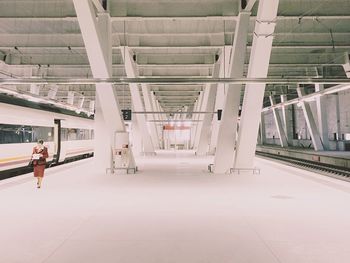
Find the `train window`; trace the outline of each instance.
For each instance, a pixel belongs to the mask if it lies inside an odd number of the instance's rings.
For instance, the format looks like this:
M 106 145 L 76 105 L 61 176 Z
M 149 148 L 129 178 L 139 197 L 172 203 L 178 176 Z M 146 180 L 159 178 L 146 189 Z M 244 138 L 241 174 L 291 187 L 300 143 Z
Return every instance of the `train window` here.
M 66 128 L 62 128 L 61 131 L 61 139 L 62 141 L 83 140 L 89 140 L 93 139 L 93 130 L 85 129 L 80 129 Z
M 53 127 L 33 126 L 16 125 L 6 124 L 0 124 L 0 144 L 21 143 L 29 143 L 36 142 L 40 139 L 44 140 L 45 142 L 49 141 L 53 141 Z
M 68 139 L 68 129 L 64 128 L 61 128 L 61 141 L 67 141 Z
M 40 139 L 44 140 L 44 142 L 53 141 L 53 128 L 51 127 L 37 127 L 33 126 L 32 129 L 32 137 L 34 142 L 38 141 Z
M 68 139 L 69 141 L 73 140 L 77 140 L 77 129 L 68 129 Z

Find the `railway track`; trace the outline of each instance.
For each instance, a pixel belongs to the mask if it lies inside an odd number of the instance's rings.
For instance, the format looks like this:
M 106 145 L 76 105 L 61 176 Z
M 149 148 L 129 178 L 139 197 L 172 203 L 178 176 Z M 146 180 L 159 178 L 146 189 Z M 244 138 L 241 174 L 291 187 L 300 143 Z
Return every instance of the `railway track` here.
M 257 151 L 256 155 L 263 158 L 276 160 L 281 163 L 298 168 L 318 173 L 327 176 L 331 177 L 350 182 L 350 169 L 315 162 L 307 160 L 299 159 L 280 155 Z

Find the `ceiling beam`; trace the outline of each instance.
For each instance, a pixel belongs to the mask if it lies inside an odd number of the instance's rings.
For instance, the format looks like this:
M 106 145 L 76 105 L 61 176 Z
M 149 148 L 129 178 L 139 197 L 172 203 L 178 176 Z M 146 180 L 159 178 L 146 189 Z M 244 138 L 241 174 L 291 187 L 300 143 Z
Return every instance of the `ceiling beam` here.
M 100 1 L 98 0 L 91 0 L 94 5 L 95 6 L 98 13 L 105 13 L 106 11 L 103 7 Z
M 160 17 L 162 16 L 156 17 L 152 17 L 130 16 L 121 16 L 119 17 L 115 16 L 110 18 L 112 22 L 137 21 L 143 22 L 144 21 L 157 21 L 161 20 L 168 21 L 172 21 L 177 20 L 182 21 L 186 20 L 193 21 L 206 21 L 210 20 L 215 21 L 236 21 L 238 16 L 181 16 L 183 17 L 178 16 Z M 19 16 L 14 17 L 0 17 L 0 22 L 3 20 L 7 21 L 14 20 L 26 20 L 33 21 L 33 19 L 43 21 L 77 21 L 77 17 L 73 16 L 69 16 L 43 17 Z M 350 15 L 334 15 L 304 16 L 296 16 L 290 15 L 292 16 L 278 16 L 276 20 L 299 20 L 300 18 L 303 20 L 315 20 L 316 18 L 324 20 L 346 20 L 350 19 Z M 252 16 L 249 20 L 256 20 L 256 16 Z
M 174 36 L 180 38 L 180 37 L 187 38 L 188 36 L 197 37 L 219 37 L 224 35 L 230 35 L 234 34 L 234 31 L 224 31 L 220 32 L 170 32 L 172 33 L 164 32 L 155 33 L 141 32 L 126 32 L 127 37 L 137 37 L 141 38 L 148 37 L 161 37 L 166 38 Z M 48 32 L 36 33 L 28 31 L 24 33 L 12 32 L 0 32 L 0 36 L 9 38 L 10 37 L 18 37 L 25 36 L 29 34 L 36 37 L 46 36 L 61 35 L 68 38 L 74 36 L 79 36 L 80 32 L 79 31 L 67 34 L 67 33 Z M 330 32 L 325 28 L 321 28 L 324 30 L 319 32 L 315 31 L 303 32 L 276 32 L 272 35 L 277 36 L 297 36 L 318 35 L 322 35 L 329 36 Z M 346 35 L 350 34 L 350 32 L 337 32 L 335 28 L 332 32 L 333 35 Z M 114 36 L 118 36 L 119 38 L 124 37 L 125 33 L 123 32 L 113 32 L 112 35 Z M 252 37 L 254 33 L 249 33 L 248 36 Z
M 245 8 L 243 9 L 246 11 L 250 12 L 252 9 L 257 0 L 248 0 Z
M 124 77 L 120 78 L 14 78 L 0 79 L 0 85 L 31 84 L 68 84 L 72 85 L 89 84 L 128 84 L 132 83 L 139 84 L 145 83 L 146 84 L 163 84 L 167 85 L 176 84 L 176 85 L 183 84 L 210 84 L 214 83 L 239 84 L 247 84 L 251 83 L 256 84 L 313 84 L 317 83 L 322 84 L 346 84 L 350 83 L 350 78 L 312 78 L 308 77 L 302 78 L 222 78 L 200 77 L 192 78 L 194 77 L 186 77 L 176 78 L 178 77 L 166 78 L 157 77 L 147 78 L 142 77 L 136 78 L 127 78 Z
M 47 50 L 45 51 L 54 50 L 67 50 L 67 52 L 73 50 L 85 50 L 85 46 L 69 46 L 26 46 L 16 45 L 17 50 L 14 46 L 5 45 L 7 46 L 0 46 L 0 50 L 10 50 L 19 53 L 18 50 L 22 51 L 29 50 Z M 215 49 L 222 49 L 222 46 L 129 46 L 130 49 L 135 50 L 148 50 L 175 49 L 179 49 L 183 50 L 188 49 L 206 49 L 210 50 Z M 313 45 L 300 45 L 298 44 L 294 45 L 278 44 L 280 45 L 273 44 L 273 49 L 333 49 L 334 47 L 328 44 L 322 45 L 323 44 Z M 350 45 L 337 45 L 336 43 L 335 48 L 349 49 Z M 120 46 L 115 46 L 111 48 L 114 50 L 120 50 Z M 120 55 L 120 53 L 115 53 L 114 51 L 113 55 Z M 251 49 L 251 45 L 248 45 L 247 48 Z M 202 55 L 208 55 L 207 53 Z M 44 43 L 39 43 L 42 44 Z M 187 53 L 182 53 L 185 54 Z

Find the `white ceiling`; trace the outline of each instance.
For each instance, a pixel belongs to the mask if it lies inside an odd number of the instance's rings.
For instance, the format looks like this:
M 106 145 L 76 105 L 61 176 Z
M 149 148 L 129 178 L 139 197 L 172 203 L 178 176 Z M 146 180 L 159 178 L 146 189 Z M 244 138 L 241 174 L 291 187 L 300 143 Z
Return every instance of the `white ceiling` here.
M 232 45 L 240 1 L 236 0 L 108 0 L 108 6 L 112 19 L 113 45 L 113 73 L 115 77 L 126 76 L 119 46 L 129 46 L 136 57 L 140 76 L 157 77 L 187 77 L 212 76 L 215 55 L 222 53 L 223 47 Z M 10 74 L 21 77 L 31 71 L 32 76 L 61 77 L 92 77 L 72 0 L 1 0 L 0 5 L 0 60 L 4 60 L 10 67 L 0 69 L 0 76 L 6 77 Z M 280 0 L 269 71 L 269 77 L 315 77 L 319 74 L 326 76 L 346 76 L 341 66 L 345 52 L 350 52 L 350 0 Z M 152 85 L 151 87 L 164 109 L 176 110 L 184 106 L 192 107 L 204 85 Z M 94 85 L 67 86 L 59 85 L 58 99 L 65 101 L 69 90 L 83 93 L 86 98 L 85 107 L 89 106 L 89 100 L 94 100 Z M 118 98 L 123 108 L 130 108 L 130 97 L 127 86 L 116 86 Z M 256 12 L 257 3 L 253 9 L 250 25 L 246 62 L 246 69 L 248 63 Z M 293 93 L 293 87 L 285 88 L 269 85 L 267 89 L 267 95 L 271 90 L 277 94 L 285 92 Z M 44 86 L 41 90 L 42 95 L 46 94 L 49 88 Z M 18 88 L 24 90 L 30 89 L 25 85 Z

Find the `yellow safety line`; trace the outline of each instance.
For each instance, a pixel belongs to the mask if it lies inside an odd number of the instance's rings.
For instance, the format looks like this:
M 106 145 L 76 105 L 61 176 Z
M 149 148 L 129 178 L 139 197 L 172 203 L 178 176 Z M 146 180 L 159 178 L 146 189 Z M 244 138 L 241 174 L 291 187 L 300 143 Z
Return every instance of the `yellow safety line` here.
M 17 160 L 24 159 L 28 159 L 31 157 L 29 156 L 19 156 L 15 157 L 12 157 L 0 159 L 0 163 L 5 162 Z
M 31 154 L 30 156 L 21 156 L 11 157 L 0 159 L 0 163 L 2 163 L 18 160 L 22 160 L 20 159 L 26 160 L 31 158 Z M 50 155 L 54 153 L 49 153 Z

